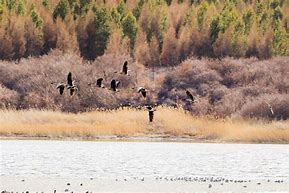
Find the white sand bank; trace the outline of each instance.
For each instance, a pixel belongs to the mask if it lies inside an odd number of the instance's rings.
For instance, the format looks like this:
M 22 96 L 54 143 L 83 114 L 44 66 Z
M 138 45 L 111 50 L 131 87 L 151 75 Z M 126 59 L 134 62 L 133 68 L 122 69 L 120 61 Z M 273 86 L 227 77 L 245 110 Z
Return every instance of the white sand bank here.
M 275 182 L 275 180 L 270 180 L 270 183 L 266 180 L 253 180 L 249 182 L 236 183 L 234 182 L 198 182 L 184 181 L 156 180 L 126 179 L 111 180 L 97 179 L 72 179 L 28 178 L 9 177 L 1 176 L 0 179 L 0 188 L 1 192 L 5 190 L 8 192 L 25 192 L 29 191 L 29 193 L 36 192 L 40 193 L 42 192 L 46 193 L 47 192 L 53 193 L 54 191 L 59 192 L 76 193 L 80 192 L 84 193 L 89 192 L 138 192 L 173 192 L 177 193 L 190 192 L 198 192 L 202 193 L 206 192 L 219 193 L 229 192 L 240 193 L 251 193 L 256 192 L 261 193 L 289 193 L 289 180 L 283 180 L 283 182 Z

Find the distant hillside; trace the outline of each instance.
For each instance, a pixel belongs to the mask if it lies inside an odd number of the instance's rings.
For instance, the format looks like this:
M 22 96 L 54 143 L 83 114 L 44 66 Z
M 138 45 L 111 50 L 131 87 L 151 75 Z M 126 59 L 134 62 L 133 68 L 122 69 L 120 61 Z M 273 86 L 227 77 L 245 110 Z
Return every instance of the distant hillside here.
M 0 59 L 11 60 L 18 60 L 23 57 L 36 56 L 47 54 L 51 50 L 56 48 L 65 52 L 72 51 L 87 59 L 92 60 L 106 53 L 123 54 L 129 55 L 146 66 L 170 66 L 178 64 L 191 56 L 200 57 L 209 57 L 222 58 L 228 56 L 237 58 L 254 56 L 262 59 L 274 56 L 289 56 L 289 0 L 150 0 L 24 0 L 0 0 Z

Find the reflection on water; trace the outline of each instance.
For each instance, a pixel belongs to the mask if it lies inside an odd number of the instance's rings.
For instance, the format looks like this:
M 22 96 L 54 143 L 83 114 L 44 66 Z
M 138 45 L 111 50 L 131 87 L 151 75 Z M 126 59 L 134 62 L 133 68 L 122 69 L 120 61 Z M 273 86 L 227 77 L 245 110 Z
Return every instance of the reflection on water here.
M 167 176 L 171 177 L 188 176 L 192 177 L 197 176 L 208 176 L 238 178 L 249 178 L 253 179 L 268 178 L 289 178 L 289 145 L 239 144 L 205 144 L 183 143 L 165 143 L 161 142 L 153 143 L 131 142 L 102 142 L 46 141 L 0 141 L 1 165 L 1 175 L 8 176 L 23 176 L 70 177 L 85 178 L 89 177 L 100 178 L 117 178 L 144 177 L 153 178 L 157 176 Z

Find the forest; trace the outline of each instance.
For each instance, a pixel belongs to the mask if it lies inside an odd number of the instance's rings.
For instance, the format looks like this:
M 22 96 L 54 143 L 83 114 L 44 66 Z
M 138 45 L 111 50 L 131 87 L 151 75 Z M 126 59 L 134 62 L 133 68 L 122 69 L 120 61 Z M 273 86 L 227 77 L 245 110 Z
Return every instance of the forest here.
M 0 0 L 0 59 L 9 60 L 19 60 L 24 57 L 38 56 L 46 54 L 53 49 L 59 49 L 65 52 L 73 52 L 88 60 L 94 60 L 98 57 L 108 53 L 129 55 L 135 60 L 147 66 L 174 66 L 191 57 L 200 58 L 204 57 L 215 58 L 232 57 L 236 58 L 251 57 L 256 57 L 260 59 L 266 59 L 275 56 L 289 56 L 289 0 L 283 0 L 28 0 Z

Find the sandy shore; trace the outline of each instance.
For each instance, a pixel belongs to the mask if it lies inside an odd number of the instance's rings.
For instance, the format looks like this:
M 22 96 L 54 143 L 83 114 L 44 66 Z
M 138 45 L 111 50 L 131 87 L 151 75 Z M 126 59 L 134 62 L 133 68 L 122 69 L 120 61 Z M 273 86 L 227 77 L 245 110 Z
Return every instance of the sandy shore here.
M 178 136 L 162 135 L 158 135 L 136 136 L 124 136 L 110 135 L 106 135 L 94 137 L 84 138 L 86 137 L 49 137 L 41 136 L 43 137 L 35 136 L 15 135 L 5 136 L 1 136 L 0 134 L 0 140 L 51 140 L 58 141 L 56 140 L 65 141 L 112 141 L 143 142 L 180 142 L 201 143 L 233 143 L 229 141 L 214 140 L 212 139 L 205 139 L 188 136 Z M 239 142 L 235 141 L 234 143 L 245 143 L 243 142 Z
M 44 178 L 30 178 L 8 177 L 1 176 L 0 179 L 1 183 L 0 188 L 1 191 L 14 192 L 30 192 L 28 193 L 37 192 L 70 192 L 84 192 L 82 193 L 91 192 L 177 192 L 199 192 L 230 193 L 228 192 L 249 193 L 258 192 L 267 193 L 272 192 L 277 193 L 289 193 L 289 179 L 285 180 L 262 180 L 226 181 L 226 180 L 214 182 L 208 180 L 205 182 L 202 181 L 169 179 L 147 179 L 143 178 L 135 179 L 92 179 L 94 178 L 86 179 L 64 179 L 60 178 L 56 179 Z

